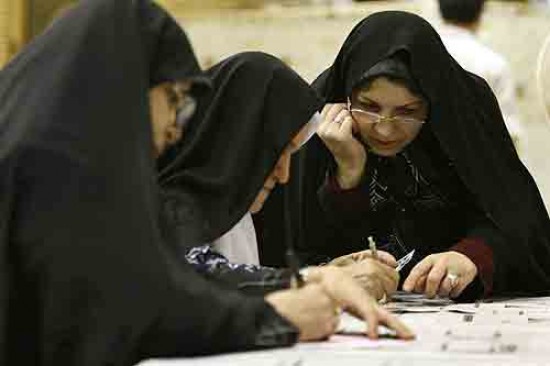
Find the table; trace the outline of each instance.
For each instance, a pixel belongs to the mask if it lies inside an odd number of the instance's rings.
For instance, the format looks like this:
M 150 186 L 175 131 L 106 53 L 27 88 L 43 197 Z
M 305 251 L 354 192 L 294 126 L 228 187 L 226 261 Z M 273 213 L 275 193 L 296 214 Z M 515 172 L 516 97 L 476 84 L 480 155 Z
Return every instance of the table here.
M 413 341 L 403 341 L 386 338 L 373 341 L 358 334 L 364 329 L 364 323 L 348 315 L 342 317 L 339 333 L 326 342 L 303 343 L 291 348 L 185 359 L 153 360 L 145 361 L 139 366 L 194 366 L 249 365 L 275 366 L 338 365 L 399 366 L 464 365 L 472 366 L 499 365 L 550 365 L 550 297 L 501 299 L 475 303 L 457 304 L 444 299 L 428 300 L 416 295 L 397 295 L 397 301 L 387 304 L 405 322 L 417 333 L 417 339 Z

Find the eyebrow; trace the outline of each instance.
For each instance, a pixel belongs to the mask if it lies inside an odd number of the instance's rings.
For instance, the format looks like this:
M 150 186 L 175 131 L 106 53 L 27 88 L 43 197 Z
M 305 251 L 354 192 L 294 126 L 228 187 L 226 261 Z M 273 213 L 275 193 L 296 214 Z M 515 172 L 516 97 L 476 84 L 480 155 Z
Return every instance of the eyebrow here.
M 418 101 L 413 101 L 403 105 L 399 106 L 400 107 L 407 107 L 414 106 L 420 104 L 421 104 L 424 102 L 420 100 L 416 100 Z
M 414 106 L 418 104 L 422 104 L 424 102 L 421 100 L 415 100 L 402 105 L 397 106 L 396 108 L 400 108 Z M 370 102 L 376 104 L 381 104 L 376 101 L 366 96 L 358 95 L 358 97 L 357 98 L 359 102 Z

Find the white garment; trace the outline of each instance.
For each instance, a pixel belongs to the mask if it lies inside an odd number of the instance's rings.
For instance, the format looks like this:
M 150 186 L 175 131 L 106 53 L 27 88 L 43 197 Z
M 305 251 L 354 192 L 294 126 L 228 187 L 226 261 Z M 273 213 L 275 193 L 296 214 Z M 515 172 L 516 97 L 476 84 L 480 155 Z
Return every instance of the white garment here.
M 479 41 L 471 31 L 455 26 L 448 24 L 444 24 L 440 29 L 440 35 L 448 51 L 464 69 L 485 79 L 493 91 L 497 99 L 509 132 L 512 137 L 516 142 L 516 147 L 519 152 L 526 143 L 526 139 L 525 132 L 520 120 L 517 104 L 516 91 L 515 83 L 511 73 L 510 67 L 504 57 L 494 51 Z
M 253 223 L 252 218 L 250 213 L 247 213 L 235 226 L 222 236 L 216 240 L 211 245 L 213 249 L 227 258 L 230 263 L 239 264 L 250 264 L 259 265 L 259 254 L 255 229 Z

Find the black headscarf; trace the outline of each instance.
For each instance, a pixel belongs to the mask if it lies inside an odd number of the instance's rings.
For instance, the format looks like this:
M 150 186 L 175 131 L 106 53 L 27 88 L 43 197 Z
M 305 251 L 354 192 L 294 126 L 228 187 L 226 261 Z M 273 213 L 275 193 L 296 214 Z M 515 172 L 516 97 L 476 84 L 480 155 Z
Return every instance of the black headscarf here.
M 321 106 L 321 101 L 306 82 L 278 59 L 262 53 L 243 53 L 229 58 L 207 71 L 214 85 L 213 90 L 201 99 L 197 113 L 178 146 L 164 157 L 160 167 L 160 180 L 165 202 L 165 209 L 169 222 L 177 227 L 177 235 L 180 245 L 186 248 L 211 242 L 230 230 L 247 212 L 286 146 Z
M 404 55 L 401 53 L 396 53 L 396 54 L 377 63 L 365 72 L 352 88 L 357 89 L 368 89 L 371 82 L 380 77 L 385 77 L 391 80 L 399 83 L 405 86 L 410 91 L 417 96 L 422 97 L 422 92 L 411 74 L 406 61 L 401 59 Z
M 175 262 L 164 247 L 158 225 L 158 196 L 147 95 L 150 87 L 162 81 L 201 78 L 201 73 L 185 34 L 163 10 L 147 0 L 83 0 L 20 53 L 1 73 L 0 84 L 0 363 L 6 365 L 129 365 L 151 356 L 190 355 L 250 348 L 254 344 L 256 333 L 266 316 L 273 316 L 273 311 L 260 299 L 245 298 L 236 293 L 221 290 L 197 275 L 191 268 Z
M 447 52 L 437 33 L 428 22 L 411 13 L 391 11 L 378 13 L 367 17 L 354 28 L 346 40 L 333 64 L 314 82 L 314 86 L 322 95 L 328 103 L 345 102 L 352 89 L 368 70 L 379 62 L 397 55 L 408 63 L 411 73 L 430 105 L 430 117 L 423 129 L 430 130 L 436 138 L 443 152 L 452 162 L 467 188 L 475 197 L 486 214 L 503 236 L 489 241 L 494 253 L 495 270 L 494 283 L 494 292 L 550 290 L 550 227 L 547 213 L 536 185 L 531 176 L 519 159 L 504 125 L 502 116 L 494 96 L 485 81 L 463 70 Z M 331 156 L 318 138 L 308 146 L 303 174 L 310 181 L 305 183 L 303 195 L 311 200 L 324 177 Z

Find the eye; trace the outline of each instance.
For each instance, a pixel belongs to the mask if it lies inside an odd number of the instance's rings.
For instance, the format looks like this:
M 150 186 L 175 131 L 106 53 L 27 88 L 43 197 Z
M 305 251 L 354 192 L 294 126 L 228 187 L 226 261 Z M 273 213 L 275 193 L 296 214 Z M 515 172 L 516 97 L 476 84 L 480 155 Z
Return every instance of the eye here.
M 359 105 L 360 109 L 365 110 L 371 112 L 379 112 L 381 109 L 381 107 L 376 103 L 369 101 L 359 101 Z
M 397 108 L 396 110 L 396 114 L 401 115 L 411 115 L 416 113 L 418 111 L 415 109 L 409 108 L 403 107 L 405 108 Z
M 170 86 L 168 86 L 163 90 L 165 90 L 166 96 L 169 104 L 173 107 L 177 107 L 179 103 L 180 98 L 176 91 Z

